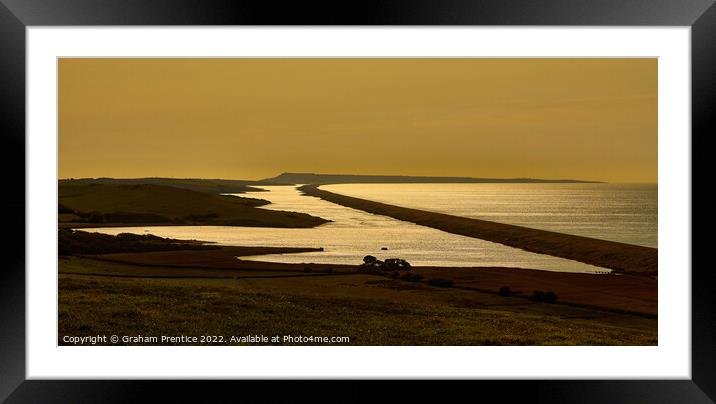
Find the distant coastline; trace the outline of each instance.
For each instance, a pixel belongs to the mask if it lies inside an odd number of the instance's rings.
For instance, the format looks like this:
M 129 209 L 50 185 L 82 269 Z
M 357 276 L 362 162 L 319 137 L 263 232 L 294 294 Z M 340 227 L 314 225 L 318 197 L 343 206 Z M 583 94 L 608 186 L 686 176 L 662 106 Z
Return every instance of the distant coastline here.
M 260 192 L 265 190 L 253 187 L 250 185 L 256 185 L 257 181 L 217 179 L 181 178 L 149 177 L 139 178 L 118 178 L 100 177 L 98 178 L 73 178 L 59 179 L 59 185 L 97 184 L 118 185 L 130 185 L 145 184 L 152 185 L 169 186 L 203 192 L 218 193 L 233 193 Z
M 332 174 L 300 173 L 295 173 L 285 172 L 275 177 L 264 179 L 257 182 L 260 183 L 280 185 L 305 184 L 337 184 L 360 183 L 603 183 L 599 181 L 593 181 L 569 179 L 546 179 L 524 178 L 485 178 L 463 177 L 423 176 L 368 175 Z
M 446 176 L 377 175 L 303 173 L 285 172 L 276 176 L 258 180 L 188 178 L 151 177 L 135 178 L 112 178 L 108 177 L 88 178 L 65 178 L 59 179 L 59 184 L 120 184 L 125 185 L 146 184 L 170 186 L 206 192 L 230 193 L 261 192 L 265 190 L 255 187 L 264 185 L 335 184 L 370 183 L 588 183 L 606 183 L 601 181 L 570 179 L 509 178 L 489 178 Z

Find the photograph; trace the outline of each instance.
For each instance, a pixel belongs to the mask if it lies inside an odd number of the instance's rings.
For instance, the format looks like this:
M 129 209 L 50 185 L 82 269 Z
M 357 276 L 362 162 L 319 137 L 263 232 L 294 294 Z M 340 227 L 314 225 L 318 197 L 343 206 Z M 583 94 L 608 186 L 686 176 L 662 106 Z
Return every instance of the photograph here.
M 659 59 L 655 57 L 211 57 L 57 57 L 57 345 L 62 346 L 245 346 L 658 346 L 658 129 Z
M 706 240 L 698 230 L 708 225 L 701 179 L 716 107 L 716 0 L 497 1 L 347 3 L 338 8 L 323 3 L 226 1 L 0 0 L 0 88 L 10 230 L 0 288 L 0 403 L 121 403 L 155 395 L 166 401 L 231 401 L 256 391 L 266 402 L 335 399 L 311 386 L 321 380 L 352 386 L 347 401 L 376 395 L 355 385 L 373 381 L 417 381 L 413 394 L 442 400 L 459 392 L 431 388 L 429 381 L 456 381 L 483 397 L 549 403 L 713 403 L 716 397 L 715 273 L 700 261 Z

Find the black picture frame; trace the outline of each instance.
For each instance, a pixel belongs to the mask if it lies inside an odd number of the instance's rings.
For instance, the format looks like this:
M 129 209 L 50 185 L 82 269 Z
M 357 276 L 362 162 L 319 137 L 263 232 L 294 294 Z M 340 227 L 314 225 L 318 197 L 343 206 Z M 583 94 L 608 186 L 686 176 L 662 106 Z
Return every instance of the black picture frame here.
M 146 397 L 154 391 L 161 390 L 163 400 L 200 398 L 204 403 L 229 388 L 236 398 L 235 382 L 135 381 L 100 381 L 26 380 L 25 353 L 25 217 L 25 177 L 19 175 L 20 167 L 25 167 L 25 96 L 26 26 L 174 25 L 403 25 L 656 26 L 691 26 L 692 88 L 692 214 L 700 219 L 692 224 L 692 231 L 707 228 L 711 220 L 703 208 L 710 193 L 694 186 L 707 178 L 693 164 L 707 160 L 706 140 L 716 132 L 709 118 L 716 113 L 716 7 L 713 0 L 511 0 L 467 0 L 436 2 L 430 0 L 313 2 L 301 1 L 278 4 L 269 1 L 181 0 L 0 0 L 0 88 L 4 182 L 9 192 L 4 193 L 6 216 L 5 264 L 0 272 L 0 401 L 48 403 L 57 402 L 128 402 Z M 478 381 L 470 389 L 479 389 L 480 396 L 558 402 L 713 402 L 716 398 L 716 277 L 713 270 L 701 261 L 706 241 L 692 236 L 692 377 L 688 380 L 664 380 Z M 304 392 L 316 393 L 314 387 L 300 387 L 294 383 L 287 389 L 270 389 L 261 382 L 251 382 L 269 400 L 285 393 L 295 397 Z M 356 387 L 355 382 L 343 381 L 352 399 L 371 392 Z M 420 395 L 430 395 L 430 389 L 422 385 Z

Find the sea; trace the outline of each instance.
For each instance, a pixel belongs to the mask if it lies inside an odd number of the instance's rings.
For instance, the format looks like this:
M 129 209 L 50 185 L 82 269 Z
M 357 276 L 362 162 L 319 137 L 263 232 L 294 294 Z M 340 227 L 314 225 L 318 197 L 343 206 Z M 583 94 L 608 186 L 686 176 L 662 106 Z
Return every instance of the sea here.
M 240 258 L 273 262 L 298 263 L 359 264 L 367 254 L 381 259 L 402 258 L 414 265 L 433 266 L 476 267 L 482 266 L 520 268 L 565 272 L 604 273 L 610 270 L 574 261 L 530 252 L 474 238 L 457 235 L 410 223 L 345 207 L 313 197 L 302 195 L 295 186 L 261 186 L 266 191 L 236 195 L 265 199 L 272 203 L 261 208 L 309 213 L 332 221 L 311 229 L 289 229 L 254 227 L 204 226 L 165 226 L 82 229 L 109 234 L 125 233 L 152 234 L 163 237 L 209 241 L 220 245 L 324 248 L 319 252 L 265 255 Z M 653 247 L 657 247 L 657 185 L 587 184 L 345 184 L 341 185 L 325 185 L 320 188 L 333 192 L 397 205 L 538 228 Z
M 658 189 L 656 184 L 559 183 L 545 184 L 523 183 L 502 183 L 498 184 L 354 184 L 321 186 L 321 189 L 345 195 L 407 207 L 534 228 L 658 248 Z

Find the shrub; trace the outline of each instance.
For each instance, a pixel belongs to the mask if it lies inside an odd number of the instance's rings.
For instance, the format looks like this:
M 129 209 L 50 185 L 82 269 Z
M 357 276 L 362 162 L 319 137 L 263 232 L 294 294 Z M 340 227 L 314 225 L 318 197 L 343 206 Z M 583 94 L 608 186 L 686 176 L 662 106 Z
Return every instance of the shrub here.
M 368 255 L 363 258 L 363 260 L 364 264 L 368 265 L 372 264 L 376 262 L 377 258 L 371 255 Z
M 358 272 L 381 273 L 391 277 L 391 272 L 404 270 L 407 271 L 411 271 L 412 269 L 411 265 L 406 260 L 395 258 L 387 259 L 384 261 L 379 260 L 374 256 L 368 255 L 363 258 L 363 263 L 358 267 Z
M 428 283 L 429 285 L 439 287 L 444 287 L 449 288 L 453 286 L 454 284 L 452 280 L 443 279 L 439 278 L 434 278 L 436 279 L 430 279 Z
M 545 299 L 544 301 L 548 303 L 555 303 L 558 301 L 558 297 L 555 292 L 549 291 L 545 293 Z
M 329 268 L 325 268 L 324 271 L 324 272 L 329 273 L 333 273 L 334 271 L 332 267 L 327 267 Z
M 313 271 L 311 267 L 307 266 L 305 268 L 304 266 L 303 272 L 309 273 Z
M 508 297 L 512 295 L 512 293 L 511 289 L 507 286 L 502 286 L 499 290 L 498 294 L 501 296 L 503 296 Z
M 533 293 L 530 298 L 531 301 L 550 303 L 556 303 L 558 300 L 558 296 L 552 291 L 545 292 L 536 290 Z
M 382 267 L 385 270 L 411 270 L 411 265 L 406 260 L 397 258 L 393 258 L 389 259 L 386 259 Z
M 403 280 L 407 281 L 416 282 L 420 281 L 423 278 L 422 275 L 411 273 L 404 273 L 400 278 Z

